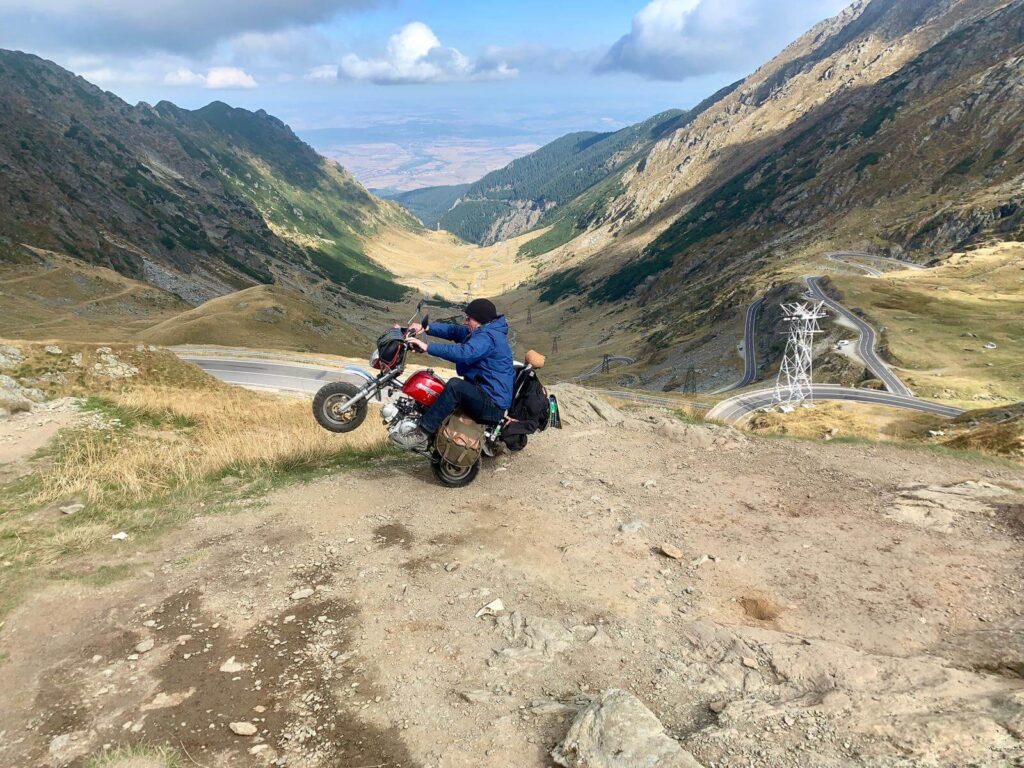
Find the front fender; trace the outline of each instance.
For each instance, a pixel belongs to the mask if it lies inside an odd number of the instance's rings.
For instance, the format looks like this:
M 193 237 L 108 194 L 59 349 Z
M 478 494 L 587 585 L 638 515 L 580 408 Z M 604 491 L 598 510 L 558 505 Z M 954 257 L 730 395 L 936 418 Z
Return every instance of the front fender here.
M 374 382 L 377 378 L 357 365 L 349 365 L 342 369 L 342 373 L 347 373 L 359 376 L 369 382 Z

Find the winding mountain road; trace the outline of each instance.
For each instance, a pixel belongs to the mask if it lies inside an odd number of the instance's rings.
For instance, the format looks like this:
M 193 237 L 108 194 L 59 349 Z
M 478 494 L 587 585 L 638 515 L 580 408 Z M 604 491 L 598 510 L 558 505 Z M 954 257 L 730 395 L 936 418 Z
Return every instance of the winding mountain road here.
M 889 264 L 906 269 L 926 269 L 923 265 L 869 253 L 852 251 L 839 251 L 825 254 L 827 259 L 860 269 L 870 276 L 875 277 L 883 277 L 883 271 L 851 259 L 866 260 Z
M 857 315 L 827 295 L 822 288 L 819 282 L 822 278 L 818 276 L 804 276 L 812 297 L 823 302 L 832 310 L 854 324 L 860 334 L 857 345 L 857 354 L 874 376 L 880 380 L 889 392 L 906 397 L 913 397 L 913 393 L 880 358 L 876 351 L 877 335 L 873 327 Z
M 757 317 L 765 301 L 765 297 L 761 297 L 750 304 L 746 309 L 743 340 L 744 362 L 744 373 L 742 378 L 737 382 L 715 391 L 711 394 L 721 394 L 748 386 L 756 381 L 759 369 L 757 358 L 757 347 L 755 335 Z
M 578 382 L 583 381 L 597 375 L 602 372 L 605 362 L 609 364 L 615 363 L 625 365 L 630 365 L 636 362 L 635 358 L 627 356 L 609 356 L 607 360 L 597 364 L 593 367 L 573 377 L 573 381 Z
M 179 357 L 198 366 L 215 377 L 235 385 L 253 388 L 302 393 L 312 395 L 327 382 L 338 380 L 360 381 L 360 377 L 349 368 L 256 358 L 219 356 L 214 353 L 199 354 L 180 352 Z M 708 418 L 729 423 L 738 423 L 751 413 L 773 405 L 774 389 L 766 389 L 738 394 L 711 407 L 704 403 L 684 401 L 643 392 L 596 389 L 595 393 L 639 403 L 674 408 L 686 405 L 698 410 L 709 410 Z M 837 385 L 814 385 L 813 399 L 865 402 L 930 413 L 953 418 L 963 412 L 959 409 L 913 397 L 872 390 L 847 388 Z
M 815 401 L 847 401 L 890 406 L 903 409 L 929 413 L 939 416 L 953 418 L 963 413 L 962 409 L 910 396 L 875 390 L 849 388 L 838 385 L 816 384 L 812 387 L 812 396 Z M 707 414 L 709 419 L 735 424 L 741 421 L 752 412 L 772 406 L 774 402 L 774 389 L 763 389 L 736 395 L 715 405 Z

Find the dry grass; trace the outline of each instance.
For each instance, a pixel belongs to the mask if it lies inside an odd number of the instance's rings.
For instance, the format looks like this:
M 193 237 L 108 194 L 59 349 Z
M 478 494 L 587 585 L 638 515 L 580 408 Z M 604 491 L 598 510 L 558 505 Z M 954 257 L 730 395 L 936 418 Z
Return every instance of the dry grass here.
M 145 342 L 165 346 L 200 344 L 306 351 L 361 356 L 372 348 L 371 341 L 353 326 L 336 315 L 328 316 L 309 298 L 292 290 L 276 286 L 259 285 L 213 299 L 139 333 L 138 337 Z
M 916 438 L 925 424 L 932 424 L 936 419 L 932 416 L 899 411 L 890 408 L 856 403 L 820 402 L 809 408 L 800 408 L 790 413 L 756 413 L 748 420 L 746 428 L 759 434 L 792 436 L 802 438 L 823 439 L 909 440 Z
M 518 249 L 522 244 L 543 234 L 546 230 L 532 232 L 485 248 L 466 243 L 449 233 L 432 231 L 413 232 L 388 226 L 366 243 L 367 255 L 395 275 L 398 281 L 431 295 L 437 294 L 454 301 L 462 301 L 471 296 L 494 296 L 533 277 L 536 271 L 536 263 L 518 257 Z
M 107 342 L 126 341 L 133 338 L 138 331 L 190 309 L 183 301 L 150 285 L 127 278 L 109 269 L 89 265 L 78 260 L 50 252 L 33 249 L 45 263 L 12 263 L 0 261 L 0 335 L 21 339 L 49 339 L 59 336 L 64 342 L 93 340 Z
M 1005 243 L 951 256 L 941 266 L 925 270 L 909 270 L 887 273 L 884 278 L 833 276 L 833 282 L 842 291 L 846 306 L 863 309 L 876 325 L 887 329 L 886 339 L 901 368 L 900 375 L 919 396 L 976 407 L 983 403 L 1006 403 L 1024 399 L 1024 345 L 1020 319 L 1024 314 L 1024 244 Z
M 45 580 L 45 569 L 72 557 L 110 550 L 112 534 L 123 530 L 136 542 L 171 528 L 197 515 L 229 510 L 240 496 L 255 497 L 286 481 L 300 479 L 314 471 L 360 465 L 386 453 L 384 428 L 372 417 L 350 436 L 329 433 L 316 424 L 306 400 L 287 399 L 216 384 L 208 388 L 139 384 L 88 401 L 111 423 L 107 428 L 86 427 L 63 431 L 39 465 L 39 472 L 0 489 L 0 563 L 0 613 L 17 603 L 26 586 Z M 57 508 L 73 500 L 83 502 L 86 508 L 71 515 L 61 515 Z
M 113 395 L 114 408 L 151 425 L 123 430 L 79 430 L 64 436 L 57 445 L 51 470 L 44 476 L 36 501 L 44 503 L 78 495 L 91 503 L 110 501 L 135 503 L 229 472 L 247 475 L 322 465 L 345 453 L 377 450 L 383 445 L 384 431 L 371 419 L 351 435 L 334 435 L 317 426 L 305 400 L 288 400 L 240 389 L 201 390 L 143 386 Z M 151 428 L 164 422 L 193 425 L 175 430 Z
M 86 768 L 183 768 L 183 760 L 176 751 L 168 747 L 141 745 L 134 746 L 122 746 L 114 748 L 88 759 L 86 763 Z

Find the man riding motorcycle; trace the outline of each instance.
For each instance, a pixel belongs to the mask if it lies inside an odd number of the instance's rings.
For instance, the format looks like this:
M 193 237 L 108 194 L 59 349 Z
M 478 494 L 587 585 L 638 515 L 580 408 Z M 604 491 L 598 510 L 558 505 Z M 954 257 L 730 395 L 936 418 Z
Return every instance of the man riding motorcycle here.
M 465 324 L 434 323 L 425 328 L 414 322 L 408 328 L 414 335 L 424 332 L 433 337 L 454 342 L 449 344 L 435 342 L 427 343 L 417 338 L 409 338 L 410 347 L 456 364 L 457 378 L 450 378 L 439 398 L 425 413 L 419 426 L 401 437 L 403 448 L 424 448 L 447 417 L 459 407 L 479 423 L 492 424 L 501 422 L 512 401 L 515 372 L 512 353 L 508 340 L 509 327 L 504 315 L 499 315 L 493 303 L 487 299 L 479 298 L 470 302 L 465 309 Z

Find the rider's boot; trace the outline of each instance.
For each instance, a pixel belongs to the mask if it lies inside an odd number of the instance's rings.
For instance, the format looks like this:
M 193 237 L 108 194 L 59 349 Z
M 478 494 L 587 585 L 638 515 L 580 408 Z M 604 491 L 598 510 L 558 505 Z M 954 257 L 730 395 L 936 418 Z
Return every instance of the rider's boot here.
M 421 450 L 426 448 L 429 444 L 430 437 L 421 427 L 417 426 L 410 429 L 396 432 L 391 435 L 391 440 L 401 447 L 411 450 Z

